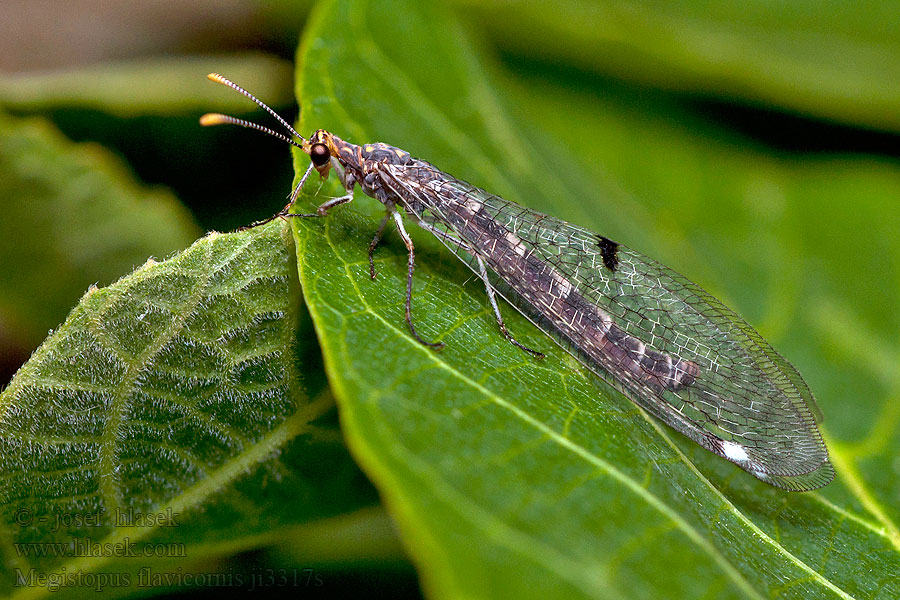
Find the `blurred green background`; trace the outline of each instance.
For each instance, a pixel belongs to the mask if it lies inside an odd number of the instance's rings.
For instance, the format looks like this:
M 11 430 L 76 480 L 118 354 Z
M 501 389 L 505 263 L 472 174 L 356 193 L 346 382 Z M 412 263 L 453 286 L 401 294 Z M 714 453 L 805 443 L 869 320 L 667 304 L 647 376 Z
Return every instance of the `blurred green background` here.
M 826 412 L 829 443 L 844 453 L 852 473 L 872 485 L 870 499 L 896 517 L 900 372 L 900 205 L 900 24 L 894 2 L 587 2 L 459 2 L 449 6 L 487 57 L 498 92 L 534 140 L 548 139 L 548 169 L 565 170 L 554 162 L 553 147 L 573 149 L 579 169 L 611 191 L 598 205 L 585 197 L 583 214 L 559 215 L 588 225 L 601 209 L 605 233 L 687 274 L 735 308 L 804 373 Z M 226 112 L 268 123 L 246 100 L 205 80 L 207 71 L 219 71 L 245 86 L 292 121 L 298 115 L 293 93 L 293 59 L 311 5 L 303 2 L 137 3 L 36 3 L 11 0 L 0 5 L 0 349 L 0 380 L 5 383 L 91 284 L 107 285 L 153 256 L 161 260 L 209 230 L 227 231 L 271 214 L 282 206 L 292 178 L 291 157 L 281 143 L 234 128 L 199 129 L 196 117 L 208 111 Z M 373 587 L 385 594 L 417 593 L 412 569 L 389 561 L 391 570 L 375 569 L 355 581 L 356 567 L 339 567 L 351 590 Z M 852 487 L 830 496 L 860 510 L 874 510 L 865 500 L 853 499 Z M 421 64 L 439 78 L 441 61 L 466 57 L 422 57 Z M 404 14 L 393 14 L 399 28 L 405 27 Z M 379 140 L 408 146 L 407 140 Z

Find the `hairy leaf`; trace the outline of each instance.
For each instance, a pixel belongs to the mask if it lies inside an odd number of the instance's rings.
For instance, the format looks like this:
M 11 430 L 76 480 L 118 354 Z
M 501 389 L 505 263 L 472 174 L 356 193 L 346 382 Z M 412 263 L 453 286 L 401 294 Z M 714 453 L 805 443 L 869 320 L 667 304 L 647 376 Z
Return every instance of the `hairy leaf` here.
M 176 580 L 198 561 L 280 540 L 308 521 L 349 511 L 374 500 L 368 486 L 346 454 L 329 415 L 333 402 L 327 390 L 310 399 L 304 392 L 299 358 L 309 341 L 296 339 L 300 306 L 292 241 L 285 224 L 280 221 L 236 234 L 209 234 L 179 255 L 160 263 L 152 261 L 105 289 L 91 288 L 61 327 L 47 339 L 0 397 L 0 471 L 4 480 L 1 503 L 4 569 L 0 575 L 0 592 L 48 592 L 55 586 L 77 590 L 173 586 L 173 581 L 152 579 L 153 573 L 174 578 L 174 588 L 195 584 L 198 580 Z M 250 572 L 239 572 L 243 585 L 249 587 Z

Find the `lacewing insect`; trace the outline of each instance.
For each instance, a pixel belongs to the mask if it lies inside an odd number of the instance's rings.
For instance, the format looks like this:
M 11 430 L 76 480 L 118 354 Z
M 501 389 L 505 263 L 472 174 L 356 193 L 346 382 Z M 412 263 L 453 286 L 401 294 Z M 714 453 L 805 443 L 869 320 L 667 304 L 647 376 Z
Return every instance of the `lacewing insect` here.
M 373 252 L 392 219 L 408 251 L 406 321 L 415 340 L 437 349 L 443 345 L 423 340 L 412 325 L 411 308 L 414 248 L 400 212 L 434 235 L 482 279 L 499 328 L 510 342 L 540 359 L 544 355 L 518 342 L 506 328 L 495 296 L 500 295 L 593 372 L 618 387 L 637 404 L 710 451 L 734 463 L 764 482 L 787 490 L 804 491 L 827 485 L 835 475 L 816 421 L 821 419 L 813 395 L 797 370 L 740 317 L 700 287 L 669 268 L 599 234 L 502 199 L 450 175 L 396 147 L 381 143 L 354 145 L 321 128 L 306 139 L 259 99 L 219 74 L 209 74 L 210 79 L 242 93 L 276 118 L 291 136 L 251 122 L 220 114 L 203 115 L 201 125 L 235 124 L 265 132 L 298 147 L 310 156 L 311 163 L 282 211 L 258 225 L 279 217 L 324 217 L 332 208 L 352 201 L 355 184 L 384 205 L 386 213 L 369 248 L 370 275 L 375 278 Z M 289 211 L 314 168 L 323 179 L 333 167 L 347 193 L 324 202 L 310 215 Z

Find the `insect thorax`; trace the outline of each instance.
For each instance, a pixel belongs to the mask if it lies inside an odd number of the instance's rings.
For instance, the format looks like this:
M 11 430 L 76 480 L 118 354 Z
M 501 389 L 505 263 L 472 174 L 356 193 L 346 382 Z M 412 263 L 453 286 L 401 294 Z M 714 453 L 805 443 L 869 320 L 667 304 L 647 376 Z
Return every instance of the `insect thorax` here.
M 346 142 L 333 135 L 333 144 L 337 154 L 337 158 L 346 172 L 344 184 L 359 183 L 365 193 L 380 200 L 389 199 L 403 204 L 402 200 L 390 186 L 385 186 L 381 180 L 380 171 L 386 165 L 410 166 L 418 162 L 410 156 L 408 152 L 398 148 L 381 142 L 357 145 Z

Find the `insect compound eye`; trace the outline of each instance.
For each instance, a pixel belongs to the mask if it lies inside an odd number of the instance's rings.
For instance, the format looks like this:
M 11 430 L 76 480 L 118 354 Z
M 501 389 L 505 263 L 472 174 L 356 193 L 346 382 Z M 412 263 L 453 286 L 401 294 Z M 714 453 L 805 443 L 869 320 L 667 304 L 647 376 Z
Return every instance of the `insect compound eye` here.
M 310 152 L 311 162 L 317 167 L 323 166 L 330 160 L 330 153 L 325 144 L 318 143 L 312 145 Z

